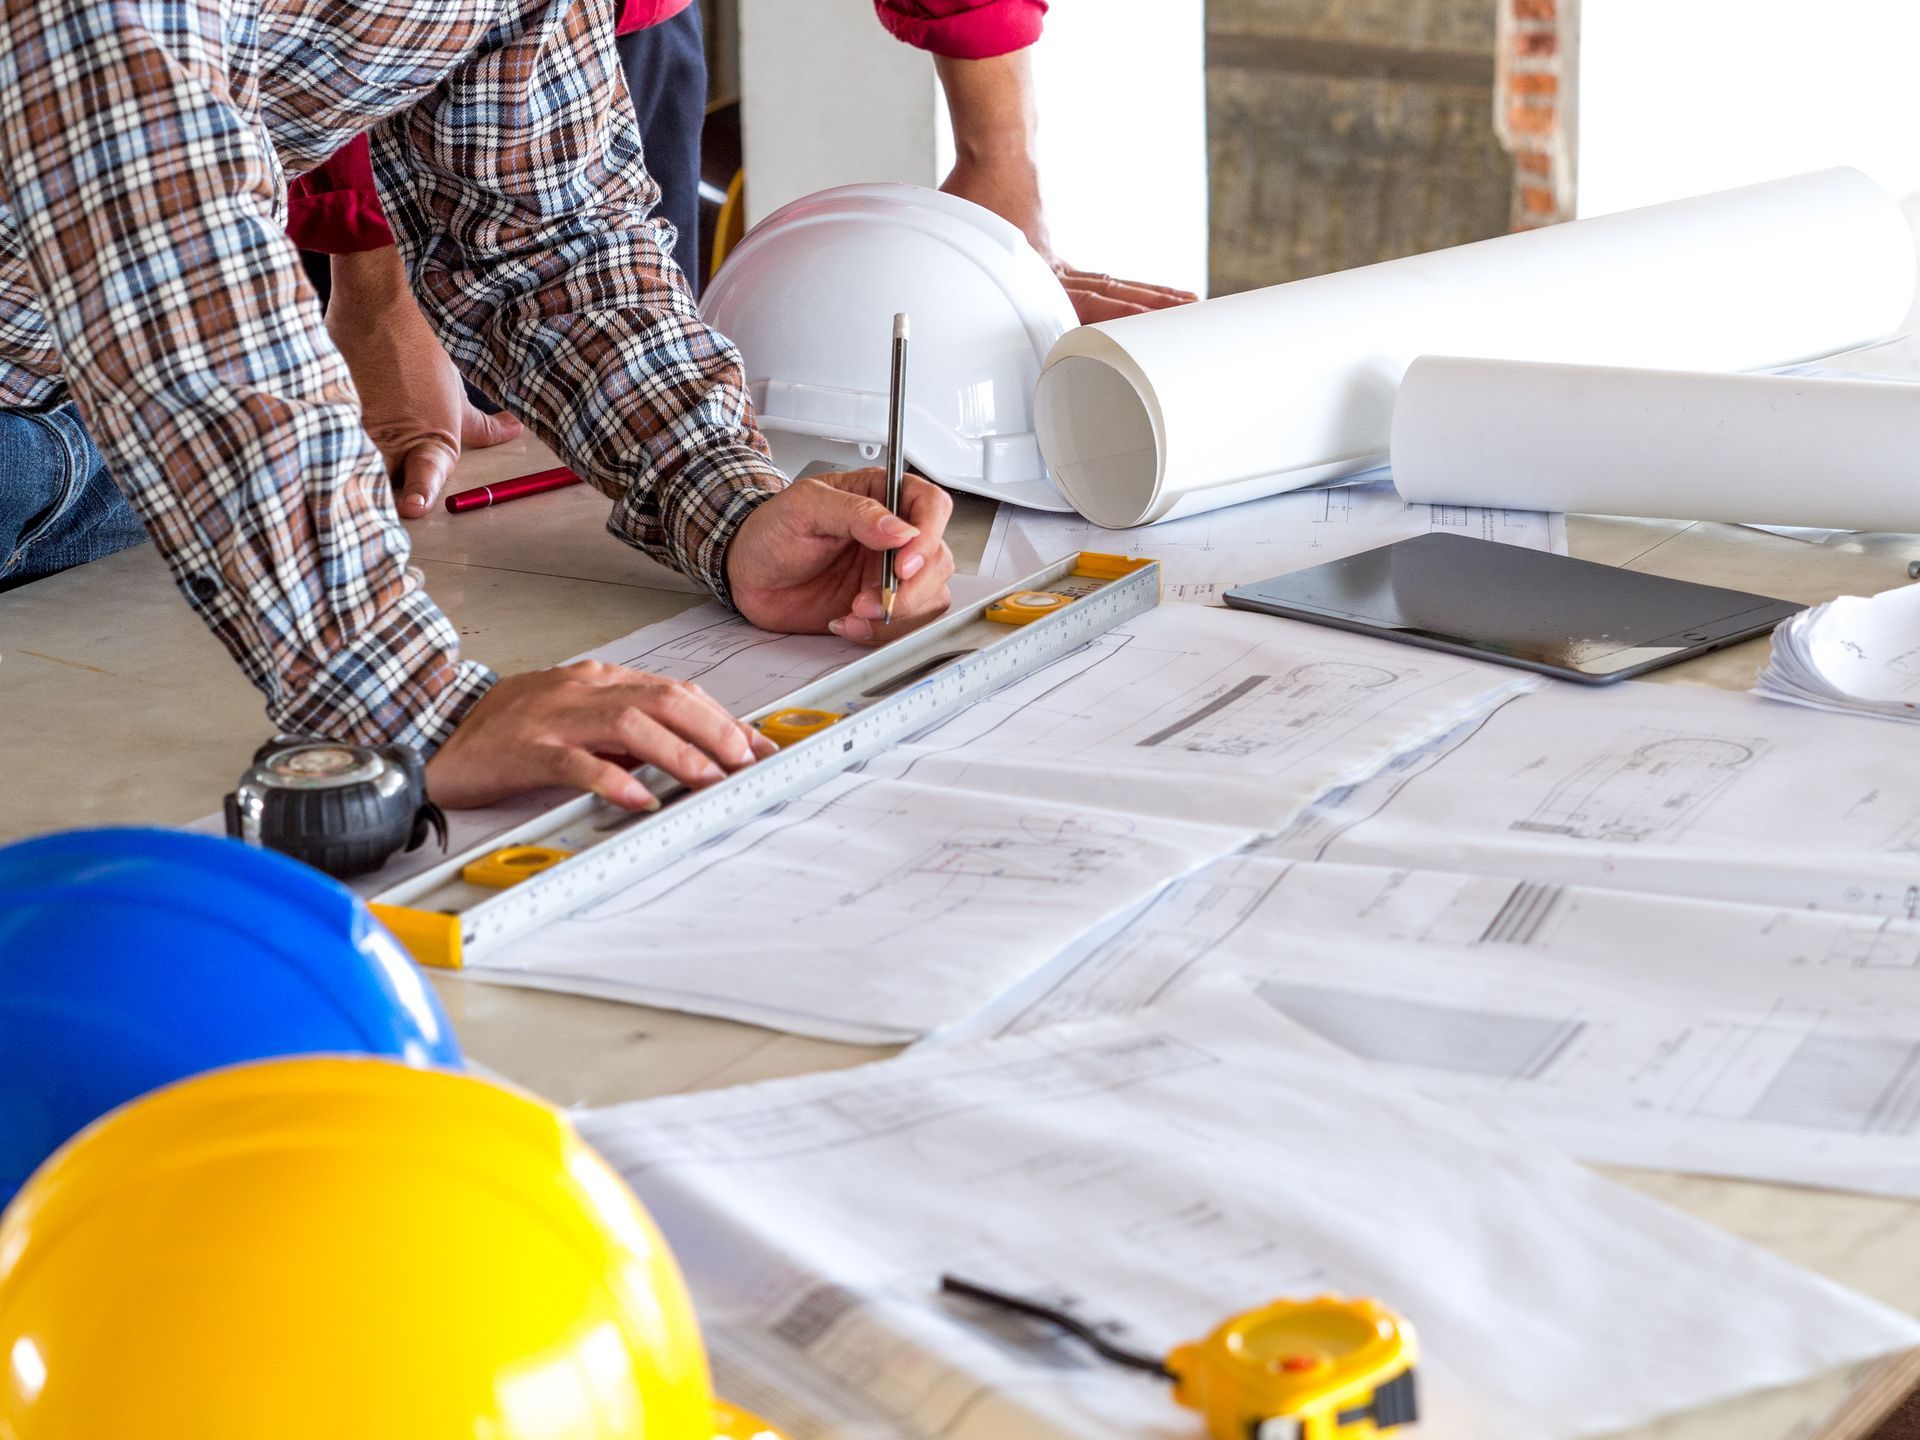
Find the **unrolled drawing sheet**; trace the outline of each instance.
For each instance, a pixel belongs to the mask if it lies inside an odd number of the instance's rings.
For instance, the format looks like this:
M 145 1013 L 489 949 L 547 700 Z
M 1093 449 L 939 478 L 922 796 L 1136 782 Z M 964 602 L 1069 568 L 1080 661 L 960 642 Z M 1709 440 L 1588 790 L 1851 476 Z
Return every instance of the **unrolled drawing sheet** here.
M 1173 1404 L 1164 1383 L 1099 1360 L 1045 1328 L 936 1295 L 941 1272 L 1051 1299 L 1149 1353 L 1204 1334 L 1234 1313 L 1283 1297 L 1331 1292 L 1378 1297 L 1407 1317 L 1419 1333 L 1423 1437 L 1433 1440 L 1542 1440 L 1613 1432 L 1665 1414 L 1920 1344 L 1915 1322 L 1462 1113 L 1432 1104 L 1301 1031 L 1235 986 L 1202 986 L 1130 1019 L 1061 1028 L 833 1073 L 584 1113 L 581 1126 L 652 1210 L 688 1276 L 715 1359 L 717 1389 L 800 1440 L 940 1436 L 948 1440 L 1191 1439 L 1200 1422 Z
M 896 1043 L 971 1012 L 1032 971 L 1089 927 L 1252 838 L 1252 831 L 849 775 L 834 779 L 595 902 L 588 903 L 463 972 L 474 978 L 557 989 L 738 1019 L 787 1031 L 861 1043 Z
M 1074 508 L 1103 526 L 1120 527 L 1175 518 L 1367 469 L 1385 460 L 1396 391 L 1410 361 L 1425 354 L 1704 371 L 1750 370 L 1822 355 L 1892 333 L 1906 315 L 1916 276 L 1913 236 L 1897 204 L 1860 172 L 1837 169 L 1550 227 L 1069 331 L 1051 350 L 1035 394 L 1037 434 L 1052 475 Z
M 874 1043 L 903 1040 L 971 1014 L 1089 929 L 1199 865 L 1285 826 L 1326 788 L 1349 783 L 1535 681 L 1517 672 L 1239 612 L 1164 606 L 828 784 L 468 967 L 474 978 L 558 988 L 738 1018 L 802 1033 Z
M 868 770 L 924 783 L 1269 831 L 1289 825 L 1302 807 L 1326 791 L 1360 781 L 1396 756 L 1541 683 L 1523 672 L 1273 617 L 1223 609 L 1164 605 L 868 763 Z
M 1457 870 L 1711 899 L 1920 918 L 1920 768 L 1913 765 L 1909 730 L 1873 720 L 1796 710 L 1747 695 L 1693 687 L 1628 682 L 1603 689 L 1555 685 L 1523 696 L 1421 752 L 1400 755 L 1367 781 L 1320 798 L 1263 849 L 1291 858 Z
M 1508 1124 L 1575 1158 L 1920 1197 L 1920 922 L 1554 885 L 1501 877 L 1282 860 L 1249 854 L 1221 860 L 1164 891 L 1142 909 L 1088 937 L 979 1015 L 930 1044 L 1132 1012 L 1212 974 L 1233 973 L 1293 1020 L 1363 1059 L 1395 1068 L 1426 1095 Z
M 1402 381 L 1391 424 L 1394 481 L 1408 501 L 1896 532 L 1920 531 L 1920 486 L 1913 457 L 1920 453 L 1920 394 L 1910 381 L 1700 373 L 1433 356 L 1416 359 Z
M 1058 556 L 1083 550 L 1157 559 L 1161 565 L 1165 600 L 1215 604 L 1227 589 L 1435 531 L 1566 553 L 1565 516 L 1526 511 L 1409 503 L 1399 496 L 1384 470 L 1374 482 L 1277 495 L 1142 530 L 1107 530 L 1077 515 L 1042 512 L 1004 504 L 999 507 L 979 568 L 981 574 L 1007 582 L 1028 575 Z

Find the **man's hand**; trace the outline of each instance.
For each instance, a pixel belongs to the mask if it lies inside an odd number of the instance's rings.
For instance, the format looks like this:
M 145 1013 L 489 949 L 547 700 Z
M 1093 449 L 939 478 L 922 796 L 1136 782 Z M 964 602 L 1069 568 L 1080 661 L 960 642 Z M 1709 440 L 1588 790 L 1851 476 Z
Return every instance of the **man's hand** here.
M 327 329 L 347 363 L 362 401 L 364 428 L 380 451 L 401 491 L 399 513 L 407 520 L 425 515 L 437 500 L 464 447 L 485 448 L 517 437 L 521 423 L 507 414 L 487 415 L 470 404 L 458 373 L 411 296 L 397 249 L 389 248 L 332 258 L 333 291 L 325 317 Z
M 860 643 L 886 639 L 946 610 L 954 561 L 943 537 L 953 504 L 945 491 L 916 475 L 904 478 L 901 517 L 892 516 L 885 507 L 886 475 L 881 469 L 865 470 L 800 479 L 752 512 L 731 540 L 725 563 L 733 602 L 745 619 L 768 630 L 802 633 L 829 632 Z M 896 577 L 900 581 L 892 624 L 885 624 L 879 589 L 882 550 L 897 547 Z
M 657 799 L 628 771 L 649 762 L 694 789 L 710 784 L 775 752 L 773 743 L 731 715 L 694 684 L 592 661 L 501 678 L 472 708 L 427 765 L 428 794 L 444 808 L 485 806 L 531 790 L 557 785 L 590 791 L 616 805 L 635 810 L 657 809 Z
M 985 206 L 1018 227 L 1060 278 L 1081 323 L 1088 324 L 1196 301 L 1194 293 L 1169 287 L 1121 280 L 1071 267 L 1054 254 L 1045 222 L 1035 148 L 1037 121 L 1029 57 L 1024 50 L 982 61 L 936 58 L 936 67 L 948 100 L 956 149 L 956 164 L 940 189 Z
M 1126 316 L 1195 302 L 1199 298 L 1194 293 L 1159 285 L 1122 280 L 1109 275 L 1076 270 L 1054 257 L 1051 262 L 1065 289 L 1081 324 L 1093 324 Z

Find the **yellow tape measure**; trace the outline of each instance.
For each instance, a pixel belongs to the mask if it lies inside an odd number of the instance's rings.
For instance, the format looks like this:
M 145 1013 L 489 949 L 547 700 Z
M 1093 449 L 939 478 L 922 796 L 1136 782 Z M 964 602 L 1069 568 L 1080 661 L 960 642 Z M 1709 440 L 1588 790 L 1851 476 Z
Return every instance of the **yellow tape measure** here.
M 1165 1363 L 1174 1376 L 1174 1398 L 1200 1413 L 1215 1440 L 1367 1440 L 1417 1419 L 1414 1374 L 1416 1343 L 1411 1327 L 1374 1300 L 1326 1296 L 1304 1301 L 1281 1301 L 1229 1320 L 1204 1339 L 1175 1347 Z
M 1171 1380 L 1175 1400 L 1200 1414 L 1211 1440 L 1371 1440 L 1417 1420 L 1415 1369 L 1418 1348 L 1411 1326 L 1376 1301 L 1324 1295 L 1310 1300 L 1283 1300 L 1229 1319 L 1204 1339 L 1178 1346 L 1163 1360 L 1116 1345 L 1102 1330 L 1060 1309 L 950 1276 L 941 1277 L 941 1290 L 1053 1323 L 1086 1343 L 1105 1359 Z

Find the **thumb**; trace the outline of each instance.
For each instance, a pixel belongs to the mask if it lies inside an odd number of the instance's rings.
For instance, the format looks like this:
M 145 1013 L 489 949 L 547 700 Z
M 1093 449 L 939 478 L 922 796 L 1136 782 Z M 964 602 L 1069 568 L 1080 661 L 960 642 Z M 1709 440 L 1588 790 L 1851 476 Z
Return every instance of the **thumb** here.
M 900 547 L 920 533 L 915 527 L 891 513 L 884 504 L 870 497 L 823 485 L 818 489 L 819 503 L 810 517 L 810 527 L 815 535 L 836 540 L 851 539 L 868 549 L 879 550 Z
M 457 453 L 443 441 L 435 439 L 421 442 L 406 454 L 402 467 L 402 492 L 399 502 L 399 513 L 404 518 L 418 518 L 426 514 L 437 500 L 458 458 Z
M 512 440 L 521 434 L 524 427 L 517 418 L 503 411 L 492 414 L 481 411 L 469 401 L 463 401 L 463 414 L 461 430 L 462 447 L 472 449 L 487 448 Z

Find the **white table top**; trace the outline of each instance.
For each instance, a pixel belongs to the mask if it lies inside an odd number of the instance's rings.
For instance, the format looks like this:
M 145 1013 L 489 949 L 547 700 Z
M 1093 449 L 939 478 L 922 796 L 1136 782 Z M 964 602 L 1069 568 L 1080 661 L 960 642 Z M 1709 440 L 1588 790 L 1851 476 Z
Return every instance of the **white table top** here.
M 142 547 L 0 596 L 0 841 L 59 828 L 116 823 L 185 823 L 213 811 L 268 730 L 259 698 L 181 600 L 156 554 Z M 415 558 L 431 592 L 458 624 L 467 653 L 505 672 L 553 663 L 697 603 L 688 583 L 619 545 L 604 529 L 608 502 L 583 486 L 453 518 L 440 511 L 413 526 Z M 433 977 L 469 1055 L 559 1104 L 604 1103 L 863 1063 L 885 1051 L 780 1035 L 749 1026 L 598 1000 Z M 1873 1296 L 1920 1315 L 1920 1203 L 1664 1173 L 1609 1170 L 1618 1179 Z M 1727 526 L 1573 517 L 1570 531 L 1573 554 L 1629 568 L 1813 602 L 1902 584 L 1920 537 L 1870 536 L 1817 545 Z M 1865 1436 L 1920 1378 L 1920 1353 L 1719 1406 L 1635 1433 L 1684 1440 Z M 1664 682 L 1746 688 L 1767 655 L 1757 640 L 1661 673 Z M 485 483 L 553 463 L 536 441 L 524 440 L 463 461 L 460 485 Z M 952 537 L 963 570 L 979 558 L 992 506 L 962 499 Z

